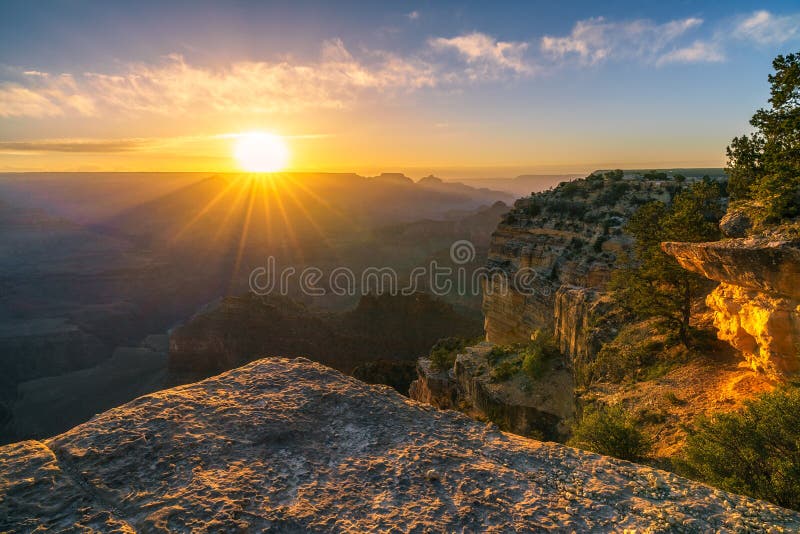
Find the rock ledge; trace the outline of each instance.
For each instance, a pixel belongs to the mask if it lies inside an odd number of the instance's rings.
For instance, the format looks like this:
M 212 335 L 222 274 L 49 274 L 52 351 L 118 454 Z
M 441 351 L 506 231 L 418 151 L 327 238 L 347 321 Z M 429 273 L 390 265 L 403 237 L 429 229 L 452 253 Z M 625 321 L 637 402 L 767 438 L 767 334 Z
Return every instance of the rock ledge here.
M 97 530 L 105 532 L 166 531 L 378 532 L 558 530 L 575 531 L 620 531 L 627 527 L 653 531 L 755 530 L 796 531 L 800 526 L 800 514 L 724 492 L 664 472 L 554 444 L 534 441 L 502 433 L 454 412 L 437 410 L 408 400 L 388 388 L 367 385 L 305 359 L 263 359 L 204 381 L 144 396 L 51 439 L 16 443 L 0 448 L 0 531 L 28 532 L 36 530 Z

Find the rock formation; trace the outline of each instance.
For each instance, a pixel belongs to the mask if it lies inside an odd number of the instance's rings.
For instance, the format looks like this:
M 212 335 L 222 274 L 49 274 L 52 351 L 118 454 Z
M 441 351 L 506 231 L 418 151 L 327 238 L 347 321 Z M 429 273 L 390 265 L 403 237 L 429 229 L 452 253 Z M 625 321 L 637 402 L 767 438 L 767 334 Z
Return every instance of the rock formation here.
M 669 254 L 675 257 L 684 268 L 697 272 L 721 283 L 707 298 L 707 305 L 714 311 L 714 321 L 719 338 L 728 342 L 741 353 L 752 368 L 762 370 L 773 376 L 796 374 L 800 369 L 800 240 L 793 240 L 757 237 L 708 243 L 665 243 L 661 246 Z
M 493 380 L 486 356 L 493 344 L 485 342 L 473 347 L 467 347 L 463 353 L 457 355 L 453 368 L 443 371 L 433 368 L 429 359 L 421 358 L 417 365 L 418 378 L 411 385 L 409 396 L 413 399 L 445 409 L 458 409 L 476 419 L 495 422 L 501 429 L 520 435 L 552 440 L 564 439 L 566 430 L 562 424 L 574 415 L 573 390 L 574 386 L 571 374 L 560 362 L 552 362 L 545 377 L 531 385 L 527 377 L 520 375 L 505 381 Z
M 370 386 L 307 360 L 264 359 L 199 383 L 147 395 L 48 440 L 22 442 L 0 448 L 0 531 L 88 530 L 110 532 L 264 531 L 268 532 L 503 531 L 549 530 L 591 532 L 631 529 L 646 531 L 798 531 L 800 514 L 683 479 L 669 473 L 550 443 L 543 443 L 503 433 L 455 412 L 438 411 L 406 399 L 389 388 Z
M 585 359 L 594 355 L 610 330 L 589 327 L 603 320 L 608 307 L 598 304 L 618 257 L 629 252 L 632 239 L 621 230 L 627 219 L 643 203 L 654 200 L 668 201 L 679 186 L 674 182 L 652 181 L 616 173 L 592 174 L 586 179 L 564 183 L 552 190 L 519 199 L 493 235 L 489 253 L 488 267 L 502 276 L 490 278 L 485 287 L 483 305 L 487 341 L 504 344 L 527 341 L 535 330 L 543 329 L 553 331 L 562 351 L 569 361 Z M 531 269 L 534 273 L 531 291 L 521 291 L 514 285 L 514 276 L 522 269 Z M 502 284 L 508 284 L 509 290 L 505 291 Z

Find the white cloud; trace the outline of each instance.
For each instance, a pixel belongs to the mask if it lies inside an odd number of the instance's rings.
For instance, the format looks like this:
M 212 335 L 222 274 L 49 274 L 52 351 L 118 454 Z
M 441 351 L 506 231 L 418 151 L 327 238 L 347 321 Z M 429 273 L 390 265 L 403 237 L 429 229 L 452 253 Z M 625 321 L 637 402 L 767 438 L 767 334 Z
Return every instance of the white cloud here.
M 421 17 L 419 11 L 415 10 L 405 15 L 410 20 L 417 20 Z
M 690 30 L 703 24 L 702 18 L 690 18 L 675 20 L 660 25 L 648 20 L 638 20 L 622 22 L 609 21 L 601 17 L 577 22 L 568 36 L 543 36 L 540 45 L 542 52 L 557 60 L 577 59 L 579 63 L 593 65 L 612 59 L 640 59 L 650 62 L 655 62 L 662 51 Z
M 687 47 L 679 48 L 664 54 L 657 61 L 657 65 L 673 63 L 697 63 L 720 62 L 725 60 L 725 55 L 719 50 L 719 44 L 715 42 L 696 41 Z
M 0 117 L 23 116 L 38 117 L 59 116 L 71 111 L 83 115 L 93 115 L 96 111 L 93 99 L 82 93 L 72 75 L 66 74 L 54 76 L 42 72 L 29 70 L 22 73 L 29 82 L 26 86 L 16 83 L 0 83 Z
M 772 14 L 764 9 L 739 20 L 733 31 L 733 35 L 738 38 L 753 41 L 760 44 L 779 44 L 794 39 L 800 38 L 800 15 L 796 14 L 780 16 Z
M 433 64 L 413 58 L 405 58 L 384 52 L 375 53 L 364 61 L 354 58 L 341 41 L 337 39 L 324 43 L 319 60 L 314 62 L 295 62 L 287 60 L 272 62 L 236 62 L 222 69 L 213 69 L 190 64 L 181 56 L 172 54 L 156 64 L 137 63 L 128 65 L 121 73 L 90 72 L 75 76 L 69 75 L 54 76 L 36 71 L 27 71 L 28 76 L 21 82 L 0 85 L 0 116 L 19 116 L 40 117 L 70 114 L 95 115 L 100 110 L 110 110 L 125 113 L 188 114 L 198 110 L 249 113 L 291 112 L 312 108 L 343 108 L 352 104 L 360 93 L 369 90 L 388 93 L 437 86 L 440 74 Z
M 470 79 L 498 77 L 504 71 L 519 74 L 530 74 L 534 70 L 532 65 L 524 59 L 524 54 L 528 47 L 528 42 L 509 42 L 499 41 L 488 35 L 478 32 L 474 32 L 450 38 L 436 38 L 429 41 L 430 45 L 437 50 L 455 50 L 471 67 L 468 72 Z

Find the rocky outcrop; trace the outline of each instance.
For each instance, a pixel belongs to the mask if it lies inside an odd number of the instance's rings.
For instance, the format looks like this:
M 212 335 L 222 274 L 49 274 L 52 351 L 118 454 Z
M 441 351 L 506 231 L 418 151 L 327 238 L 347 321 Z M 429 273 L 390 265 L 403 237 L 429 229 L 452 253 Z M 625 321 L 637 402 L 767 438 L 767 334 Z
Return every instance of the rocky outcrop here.
M 612 339 L 618 331 L 614 319 L 619 312 L 608 295 L 595 289 L 564 285 L 557 290 L 554 305 L 554 336 L 567 365 L 574 369 L 591 361 L 601 348 L 604 343 Z
M 730 238 L 741 238 L 746 237 L 748 232 L 752 229 L 753 223 L 746 211 L 740 208 L 730 207 L 719 223 L 719 227 L 724 236 Z
M 719 338 L 728 342 L 741 353 L 752 368 L 762 370 L 771 375 L 791 375 L 800 372 L 800 240 L 786 240 L 762 238 L 747 238 L 708 243 L 665 243 L 661 246 L 667 253 L 675 257 L 684 268 L 701 274 L 720 283 L 705 301 L 713 311 Z
M 251 531 L 256 532 L 515 531 L 548 530 L 590 532 L 623 531 L 795 531 L 800 528 L 800 514 L 683 479 L 669 473 L 551 443 L 543 443 L 506 434 L 454 412 L 437 411 L 408 400 L 388 388 L 370 386 L 307 360 L 265 359 L 199 383 L 151 394 L 102 414 L 68 432 L 44 441 L 28 441 L 0 447 L 0 530 L 17 532 L 79 530 L 127 532 Z
M 444 409 L 454 409 L 459 410 L 477 419 L 492 421 L 502 429 L 523 436 L 533 436 L 550 440 L 564 439 L 566 431 L 564 424 L 574 413 L 573 386 L 571 373 L 557 362 L 551 362 L 551 367 L 543 378 L 532 383 L 526 376 L 519 375 L 503 381 L 493 379 L 487 356 L 493 345 L 487 341 L 476 346 L 466 348 L 464 352 L 457 355 L 452 369 L 444 371 L 433 368 L 429 359 L 421 358 L 417 366 L 418 378 L 411 384 L 410 398 Z
M 716 242 L 702 243 L 664 243 L 662 247 L 666 253 L 674 256 L 684 268 L 701 274 L 711 279 L 751 290 L 800 298 L 800 239 L 786 240 L 763 238 L 748 238 L 744 239 L 730 239 Z
M 469 405 L 457 383 L 452 369 L 440 370 L 433 367 L 430 359 L 420 358 L 417 362 L 417 377 L 411 384 L 409 390 L 409 397 L 420 402 L 426 403 L 441 409 L 447 409 L 458 410 L 461 405 Z
M 593 174 L 585 179 L 562 184 L 554 189 L 518 200 L 511 211 L 493 234 L 489 252 L 488 266 L 494 275 L 485 284 L 483 302 L 486 340 L 502 344 L 528 341 L 535 330 L 555 331 L 556 340 L 570 361 L 593 356 L 600 347 L 589 325 L 601 319 L 591 315 L 602 310 L 594 304 L 602 300 L 601 296 L 619 256 L 629 253 L 633 240 L 621 230 L 627 220 L 642 203 L 654 200 L 669 202 L 672 194 L 681 186 L 677 183 L 646 180 L 636 176 L 624 176 L 618 173 Z M 520 272 L 528 272 L 532 281 L 521 287 L 517 280 Z

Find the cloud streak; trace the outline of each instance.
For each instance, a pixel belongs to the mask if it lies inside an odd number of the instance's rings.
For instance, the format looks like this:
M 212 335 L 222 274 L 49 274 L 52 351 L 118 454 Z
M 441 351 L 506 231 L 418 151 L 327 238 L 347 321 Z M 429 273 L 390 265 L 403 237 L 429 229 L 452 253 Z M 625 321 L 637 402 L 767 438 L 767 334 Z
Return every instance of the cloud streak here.
M 691 30 L 703 24 L 703 20 L 698 18 L 689 18 L 671 21 L 663 24 L 657 24 L 647 20 L 637 20 L 625 22 L 615 22 L 599 17 L 577 22 L 568 36 L 544 36 L 541 40 L 540 45 L 542 52 L 557 61 L 566 61 L 572 59 L 583 65 L 594 65 L 613 59 L 636 59 L 651 63 L 656 63 L 665 49 Z
M 0 142 L 0 152 L 7 153 L 40 153 L 47 152 L 70 153 L 118 153 L 149 149 L 159 144 L 159 140 L 151 139 L 140 139 L 65 139 L 9 142 Z
M 773 44 L 780 44 L 800 37 L 800 14 L 778 16 L 764 10 L 760 10 L 740 20 L 733 30 L 733 35 L 738 38 L 752 41 L 762 45 Z
M 473 80 L 477 79 L 496 78 L 504 73 L 529 74 L 533 72 L 533 65 L 525 60 L 524 54 L 528 47 L 528 42 L 508 42 L 500 41 L 486 34 L 478 32 L 474 32 L 450 38 L 434 38 L 429 41 L 430 46 L 435 50 L 442 51 L 453 50 L 469 65 L 468 77 Z
M 716 42 L 707 42 L 698 40 L 686 47 L 675 49 L 660 56 L 656 62 L 658 66 L 672 63 L 699 63 L 720 62 L 726 59 Z
M 349 107 L 363 91 L 391 92 L 416 90 L 437 85 L 439 73 L 433 64 L 414 58 L 405 58 L 386 52 L 373 53 L 368 61 L 356 59 L 345 47 L 340 39 L 324 42 L 319 61 L 306 63 L 287 60 L 272 62 L 236 62 L 223 69 L 213 69 L 190 64 L 181 55 L 170 55 L 157 64 L 130 64 L 124 72 L 114 74 L 91 72 L 75 75 L 54 76 L 36 71 L 25 71 L 23 83 L 0 83 L 0 117 L 25 116 L 38 118 L 71 114 L 92 116 L 110 110 L 127 114 L 153 113 L 163 115 L 187 114 L 199 110 L 238 113 L 285 113 L 313 109 L 337 109 Z

